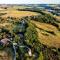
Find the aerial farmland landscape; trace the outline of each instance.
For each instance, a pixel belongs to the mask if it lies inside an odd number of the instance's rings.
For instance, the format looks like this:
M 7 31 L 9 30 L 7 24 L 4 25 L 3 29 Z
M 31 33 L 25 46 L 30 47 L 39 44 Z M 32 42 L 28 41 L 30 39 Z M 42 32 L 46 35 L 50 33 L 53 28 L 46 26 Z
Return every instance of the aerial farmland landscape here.
M 0 4 L 0 60 L 60 60 L 60 4 Z

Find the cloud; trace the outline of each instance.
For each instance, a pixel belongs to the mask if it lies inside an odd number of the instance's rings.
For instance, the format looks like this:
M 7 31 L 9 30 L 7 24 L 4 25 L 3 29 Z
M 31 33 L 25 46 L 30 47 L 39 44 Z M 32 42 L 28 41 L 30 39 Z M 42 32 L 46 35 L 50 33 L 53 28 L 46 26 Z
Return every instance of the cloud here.
M 43 4 L 41 3 L 48 4 L 60 4 L 60 0 L 1 0 L 0 3 L 1 4 Z

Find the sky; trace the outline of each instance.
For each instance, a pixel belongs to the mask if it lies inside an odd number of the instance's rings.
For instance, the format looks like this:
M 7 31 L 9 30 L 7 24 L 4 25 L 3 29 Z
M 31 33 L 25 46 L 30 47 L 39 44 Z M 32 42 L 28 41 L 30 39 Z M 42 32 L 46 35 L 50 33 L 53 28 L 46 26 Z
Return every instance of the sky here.
M 60 4 L 60 0 L 1 0 L 0 3 L 1 4 Z

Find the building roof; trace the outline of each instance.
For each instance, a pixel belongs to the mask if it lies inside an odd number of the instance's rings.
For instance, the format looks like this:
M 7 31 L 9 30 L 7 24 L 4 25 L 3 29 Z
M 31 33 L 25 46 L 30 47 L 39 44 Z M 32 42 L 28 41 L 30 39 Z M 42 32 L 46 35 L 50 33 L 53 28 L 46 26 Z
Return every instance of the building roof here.
M 8 38 L 5 38 L 0 41 L 3 42 L 5 44 L 9 43 L 7 42 L 10 41 Z

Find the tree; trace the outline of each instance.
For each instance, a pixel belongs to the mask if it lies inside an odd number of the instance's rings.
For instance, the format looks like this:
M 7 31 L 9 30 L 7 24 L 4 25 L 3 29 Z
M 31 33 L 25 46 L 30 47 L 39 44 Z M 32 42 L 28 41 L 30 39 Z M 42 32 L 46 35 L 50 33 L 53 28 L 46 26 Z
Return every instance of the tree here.
M 36 35 L 37 32 L 34 26 L 31 24 L 27 29 L 25 35 L 26 39 L 26 43 L 32 46 L 33 44 L 33 42 L 34 44 L 37 39 L 37 33 Z

